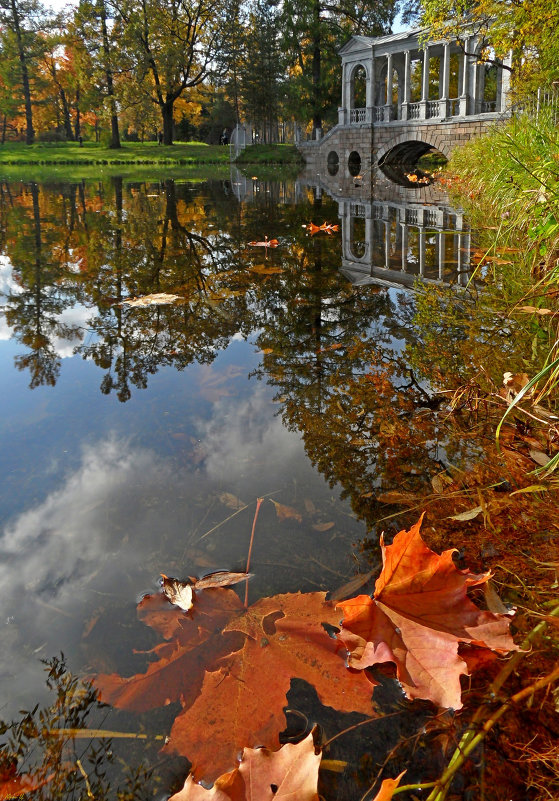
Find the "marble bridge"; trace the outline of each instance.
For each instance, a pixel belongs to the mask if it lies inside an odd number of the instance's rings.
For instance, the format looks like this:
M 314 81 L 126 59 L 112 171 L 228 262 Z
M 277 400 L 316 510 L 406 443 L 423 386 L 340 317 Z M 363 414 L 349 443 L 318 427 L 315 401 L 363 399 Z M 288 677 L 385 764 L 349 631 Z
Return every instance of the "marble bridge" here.
M 340 51 L 342 62 L 342 96 L 337 125 L 324 136 L 317 130 L 314 140 L 297 143 L 308 167 L 316 173 L 336 176 L 337 180 L 366 173 L 378 165 L 412 165 L 429 150 L 436 149 L 449 158 L 454 147 L 484 132 L 507 112 L 510 59 L 496 65 L 478 62 L 477 56 L 482 45 L 475 35 L 465 33 L 462 41 L 426 41 L 425 29 L 414 30 L 378 37 L 353 36 Z

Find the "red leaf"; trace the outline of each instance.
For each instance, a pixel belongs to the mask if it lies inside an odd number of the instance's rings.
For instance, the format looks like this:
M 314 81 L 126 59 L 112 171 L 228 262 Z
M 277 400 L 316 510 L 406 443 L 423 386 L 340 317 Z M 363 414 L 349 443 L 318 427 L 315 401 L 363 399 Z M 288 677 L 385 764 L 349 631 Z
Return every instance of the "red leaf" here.
M 443 707 L 461 708 L 460 676 L 467 673 L 467 664 L 458 654 L 458 643 L 469 643 L 505 653 L 516 648 L 509 633 L 509 621 L 507 617 L 478 609 L 467 597 L 467 587 L 486 582 L 490 574 L 474 575 L 456 568 L 452 559 L 452 549 L 437 555 L 426 546 L 419 533 L 421 520 L 408 531 L 402 531 L 395 537 L 392 545 L 385 547 L 382 538 L 383 569 L 375 587 L 374 598 L 362 595 L 339 604 L 344 613 L 343 628 L 338 636 L 349 650 L 349 666 L 360 669 L 384 662 L 395 662 L 397 675 L 408 697 L 429 699 Z

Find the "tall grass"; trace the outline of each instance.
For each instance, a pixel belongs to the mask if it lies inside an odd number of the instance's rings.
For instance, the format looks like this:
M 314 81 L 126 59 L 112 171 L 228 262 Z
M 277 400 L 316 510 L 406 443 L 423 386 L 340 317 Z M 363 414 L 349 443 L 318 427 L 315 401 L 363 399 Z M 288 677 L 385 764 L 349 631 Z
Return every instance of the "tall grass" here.
M 547 320 L 549 345 L 545 359 L 537 366 L 527 386 L 514 399 L 505 416 L 529 397 L 534 408 L 545 400 L 553 407 L 556 403 L 559 390 L 559 157 L 559 128 L 554 122 L 553 110 L 543 108 L 536 117 L 524 113 L 496 126 L 489 134 L 468 144 L 453 156 L 449 168 L 456 176 L 461 200 L 469 211 L 474 226 L 489 227 L 491 236 L 486 237 L 488 251 L 514 253 L 516 265 L 526 270 L 531 278 L 531 291 L 519 300 L 513 305 L 521 310 L 532 309 L 540 324 Z M 555 454 L 546 468 L 546 474 L 559 467 L 559 454 Z M 552 415 L 548 437 L 555 436 L 557 416 Z M 521 306 L 529 298 L 533 305 Z M 501 280 L 507 281 L 506 268 Z M 504 418 L 496 431 L 498 435 Z

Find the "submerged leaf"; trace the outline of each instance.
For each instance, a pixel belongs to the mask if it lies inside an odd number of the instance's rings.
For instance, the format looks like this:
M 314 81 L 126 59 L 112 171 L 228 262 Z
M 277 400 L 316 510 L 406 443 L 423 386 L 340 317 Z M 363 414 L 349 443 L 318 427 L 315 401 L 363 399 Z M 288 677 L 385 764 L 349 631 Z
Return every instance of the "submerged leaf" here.
M 289 519 L 294 519 L 298 522 L 302 522 L 302 517 L 301 513 L 294 508 L 280 503 L 272 499 L 268 499 L 273 503 L 275 507 L 277 516 L 280 521 L 283 521 Z
M 196 590 L 206 589 L 212 587 L 223 587 L 230 586 L 251 578 L 253 574 L 242 572 L 215 571 L 195 581 L 194 586 Z
M 448 519 L 450 519 L 462 522 L 471 520 L 477 517 L 481 513 L 483 512 L 483 506 L 476 506 L 476 507 L 461 513 L 449 517 Z

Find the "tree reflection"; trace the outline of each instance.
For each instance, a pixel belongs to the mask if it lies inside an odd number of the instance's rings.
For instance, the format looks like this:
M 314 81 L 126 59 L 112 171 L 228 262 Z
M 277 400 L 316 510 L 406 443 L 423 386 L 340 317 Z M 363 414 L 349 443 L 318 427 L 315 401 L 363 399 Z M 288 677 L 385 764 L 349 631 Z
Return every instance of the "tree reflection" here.
M 2 798 L 22 797 L 31 791 L 34 799 L 69 801 L 94 798 L 100 801 L 111 798 L 120 801 L 140 801 L 152 796 L 147 791 L 147 780 L 151 773 L 141 764 L 133 769 L 116 757 L 110 739 L 83 739 L 80 735 L 89 728 L 93 730 L 105 705 L 100 703 L 92 686 L 79 680 L 68 671 L 63 657 L 44 660 L 47 675 L 46 684 L 54 699 L 50 705 L 22 712 L 19 720 L 11 722 L 0 721 L 0 794 Z

